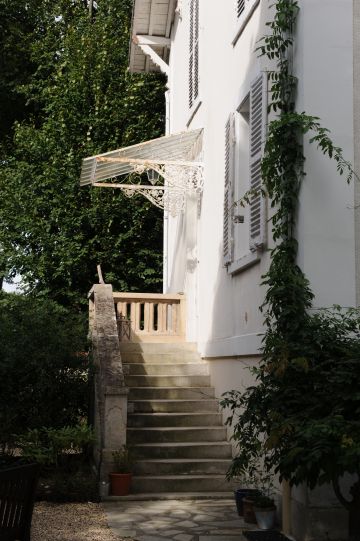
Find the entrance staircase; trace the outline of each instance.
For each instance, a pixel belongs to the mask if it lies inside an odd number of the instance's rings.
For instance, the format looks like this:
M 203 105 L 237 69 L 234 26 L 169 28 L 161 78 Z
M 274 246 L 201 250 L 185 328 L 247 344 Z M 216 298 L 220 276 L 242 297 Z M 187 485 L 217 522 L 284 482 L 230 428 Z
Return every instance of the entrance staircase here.
M 132 489 L 133 494 L 164 497 L 174 495 L 205 497 L 228 497 L 231 489 L 230 484 L 224 478 L 231 461 L 231 445 L 227 440 L 227 436 L 213 388 L 210 384 L 210 377 L 207 363 L 201 360 L 193 344 L 182 342 L 167 343 L 135 342 L 121 342 L 120 346 L 126 386 L 129 387 L 127 437 L 128 445 L 133 447 L 136 460 Z

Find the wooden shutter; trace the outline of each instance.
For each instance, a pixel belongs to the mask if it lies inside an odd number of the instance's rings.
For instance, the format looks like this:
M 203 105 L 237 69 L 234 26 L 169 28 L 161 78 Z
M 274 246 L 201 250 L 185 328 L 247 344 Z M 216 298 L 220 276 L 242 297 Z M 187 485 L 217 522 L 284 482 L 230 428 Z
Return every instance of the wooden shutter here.
M 237 18 L 238 18 L 242 15 L 245 10 L 245 4 L 246 0 L 237 0 L 236 2 Z
M 267 73 L 263 73 L 252 82 L 250 90 L 250 188 L 255 189 L 259 188 L 261 184 L 261 162 L 263 154 L 266 137 L 267 113 Z M 250 215 L 249 221 L 250 237 L 250 249 L 253 251 L 264 247 L 266 240 L 266 202 L 263 196 L 259 194 L 252 198 L 249 211 Z
M 223 255 L 224 265 L 228 265 L 233 259 L 233 215 L 234 211 L 233 207 L 234 199 L 234 157 L 235 135 L 235 117 L 233 113 L 229 117 L 225 127 L 225 158 L 224 181 L 224 204 L 223 227 Z
M 190 20 L 189 43 L 189 107 L 191 108 L 199 94 L 199 0 L 190 0 Z

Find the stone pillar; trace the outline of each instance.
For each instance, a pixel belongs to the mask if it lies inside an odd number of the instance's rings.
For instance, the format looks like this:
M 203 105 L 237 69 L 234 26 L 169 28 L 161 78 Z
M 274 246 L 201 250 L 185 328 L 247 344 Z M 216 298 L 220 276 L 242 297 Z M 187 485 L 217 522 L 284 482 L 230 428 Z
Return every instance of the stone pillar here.
M 95 414 L 94 419 L 96 439 L 94 454 L 95 462 L 98 469 L 100 484 L 108 481 L 108 474 L 112 469 L 113 462 L 112 457 L 112 452 L 126 444 L 127 410 L 127 398 L 128 390 L 125 386 L 121 357 L 113 295 L 112 286 L 104 284 L 95 284 L 90 292 L 89 297 L 89 309 L 90 337 L 92 341 L 95 372 Z

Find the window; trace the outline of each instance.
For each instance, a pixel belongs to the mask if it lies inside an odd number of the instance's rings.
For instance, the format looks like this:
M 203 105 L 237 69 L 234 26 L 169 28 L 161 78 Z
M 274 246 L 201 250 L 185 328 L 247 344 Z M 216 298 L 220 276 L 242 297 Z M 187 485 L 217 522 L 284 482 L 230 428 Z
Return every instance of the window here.
M 223 254 L 224 263 L 230 273 L 238 271 L 249 265 L 249 262 L 259 260 L 259 254 L 266 244 L 266 202 L 260 194 L 252 198 L 250 204 L 244 208 L 235 204 L 250 188 L 258 189 L 261 183 L 261 163 L 266 135 L 267 107 L 267 74 L 263 73 L 251 83 L 249 94 L 245 97 L 237 111 L 229 116 L 225 129 L 225 159 L 224 182 L 224 209 Z
M 258 4 L 260 0 L 236 0 L 236 13 L 238 21 L 243 20 L 249 15 L 250 16 L 252 12 Z
M 233 260 L 233 236 L 234 186 L 234 155 L 235 135 L 234 131 L 235 127 L 235 115 L 231 113 L 225 127 L 225 161 L 224 184 L 224 211 L 223 234 L 223 250 L 224 264 L 227 265 Z
M 199 95 L 199 0 L 190 0 L 190 18 L 189 41 L 189 108 L 191 109 Z
M 249 2 L 249 0 L 237 0 L 236 6 L 237 12 L 237 18 L 239 19 L 244 12 L 245 10 L 246 4 L 250 3 Z
M 235 0 L 235 12 L 236 16 L 235 27 L 235 37 L 232 43 L 235 46 L 247 23 L 251 17 L 256 8 L 259 4 L 261 0 Z
M 261 164 L 266 136 L 267 104 L 267 74 L 263 73 L 252 82 L 250 93 L 250 143 L 249 147 L 250 155 L 250 189 L 258 189 L 261 184 Z M 253 251 L 263 247 L 265 243 L 265 199 L 259 194 L 251 198 L 250 209 L 250 232 L 249 236 L 250 250 Z

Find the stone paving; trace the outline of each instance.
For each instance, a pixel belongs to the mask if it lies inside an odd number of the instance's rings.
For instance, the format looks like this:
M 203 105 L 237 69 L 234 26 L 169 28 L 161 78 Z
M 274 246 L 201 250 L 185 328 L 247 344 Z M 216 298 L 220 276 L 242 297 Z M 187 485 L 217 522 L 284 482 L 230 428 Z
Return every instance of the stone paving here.
M 234 500 L 202 500 L 192 501 L 168 500 L 166 501 L 139 501 L 103 502 L 109 525 L 118 536 L 138 541 L 247 541 L 241 532 L 246 529 L 256 529 L 256 526 L 245 524 L 242 517 L 237 516 Z

